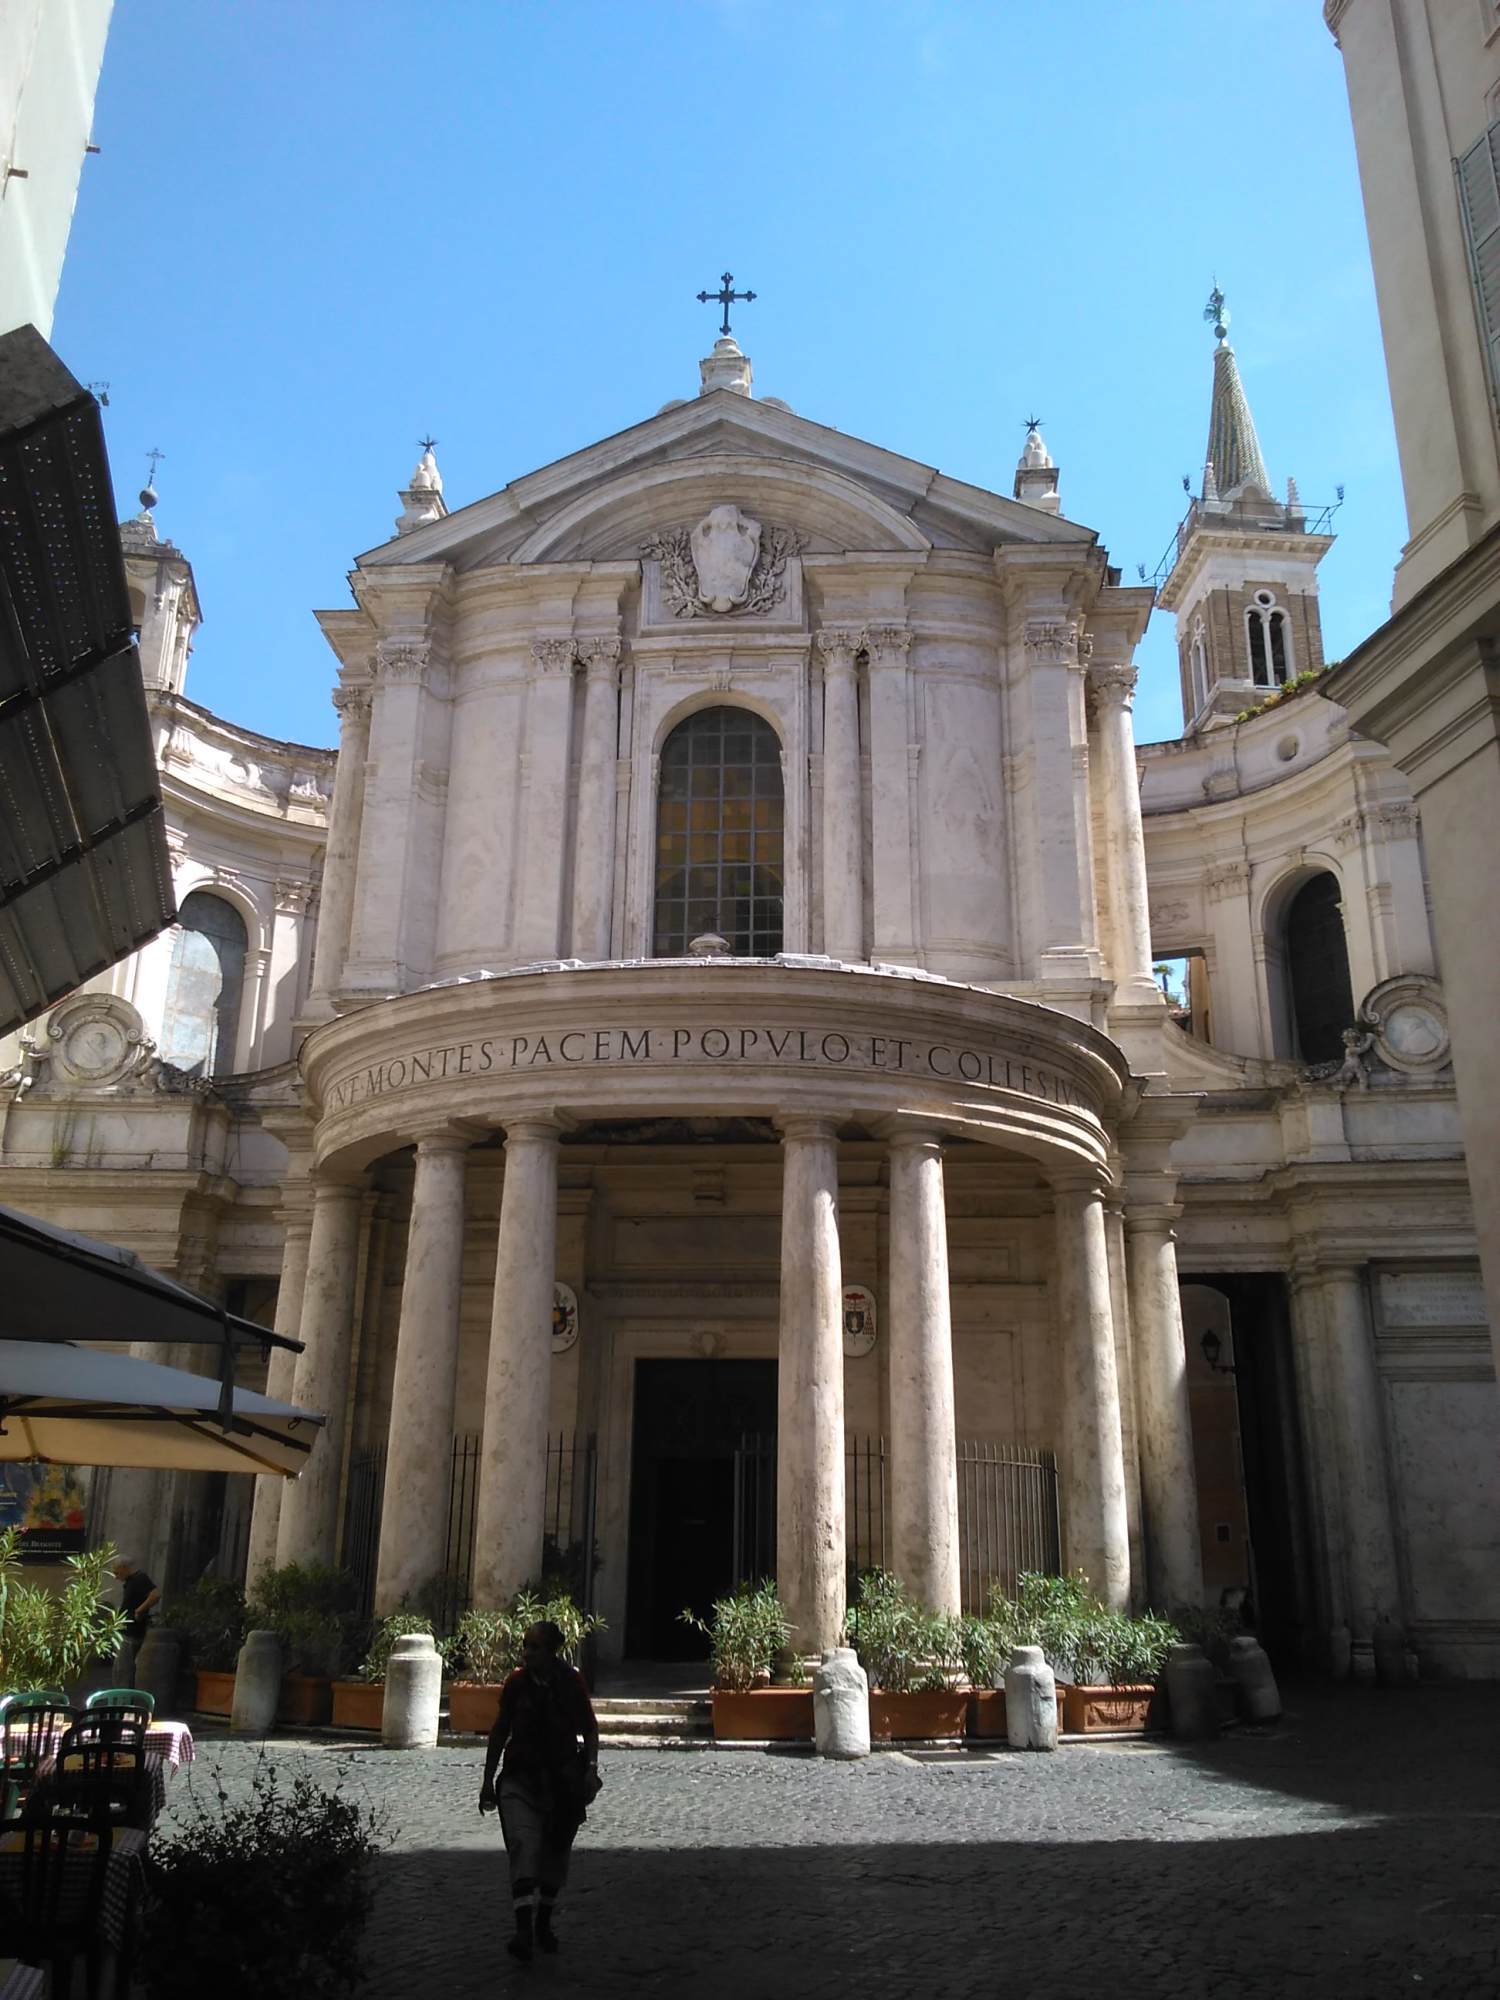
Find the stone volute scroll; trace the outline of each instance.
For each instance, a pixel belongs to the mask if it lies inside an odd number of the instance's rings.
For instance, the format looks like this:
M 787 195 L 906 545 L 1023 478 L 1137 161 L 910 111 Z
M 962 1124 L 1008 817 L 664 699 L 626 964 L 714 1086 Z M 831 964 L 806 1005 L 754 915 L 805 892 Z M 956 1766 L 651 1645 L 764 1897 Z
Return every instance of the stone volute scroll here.
M 575 662 L 576 650 L 575 641 L 569 637 L 539 637 L 532 642 L 533 660 L 538 674 L 543 678 L 565 678 L 571 676 Z

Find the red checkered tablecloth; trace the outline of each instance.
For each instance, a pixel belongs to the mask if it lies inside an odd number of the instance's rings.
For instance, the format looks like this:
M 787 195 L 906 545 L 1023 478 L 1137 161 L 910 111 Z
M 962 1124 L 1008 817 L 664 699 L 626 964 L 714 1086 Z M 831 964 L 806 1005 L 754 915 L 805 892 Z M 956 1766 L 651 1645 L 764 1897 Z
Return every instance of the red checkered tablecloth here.
M 133 1900 L 137 1899 L 144 1880 L 143 1864 L 148 1835 L 133 1829 L 116 1829 L 105 1874 L 99 1929 L 103 1941 L 117 1950 L 124 1945 Z M 64 1925 L 80 1916 L 86 1904 L 97 1848 L 96 1837 L 91 1834 L 73 1836 L 60 1894 L 59 1915 Z M 18 1907 L 22 1904 L 25 1832 L 17 1828 L 0 1836 L 0 1898 Z

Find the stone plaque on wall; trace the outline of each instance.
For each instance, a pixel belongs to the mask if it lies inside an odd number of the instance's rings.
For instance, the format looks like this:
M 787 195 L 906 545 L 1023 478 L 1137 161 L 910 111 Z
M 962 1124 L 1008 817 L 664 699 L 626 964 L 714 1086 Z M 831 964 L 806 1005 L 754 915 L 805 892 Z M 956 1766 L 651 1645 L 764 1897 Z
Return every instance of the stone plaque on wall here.
M 1387 1328 L 1460 1327 L 1485 1326 L 1486 1318 L 1480 1273 L 1476 1270 L 1457 1270 L 1381 1272 L 1378 1285 L 1379 1311 L 1382 1325 Z

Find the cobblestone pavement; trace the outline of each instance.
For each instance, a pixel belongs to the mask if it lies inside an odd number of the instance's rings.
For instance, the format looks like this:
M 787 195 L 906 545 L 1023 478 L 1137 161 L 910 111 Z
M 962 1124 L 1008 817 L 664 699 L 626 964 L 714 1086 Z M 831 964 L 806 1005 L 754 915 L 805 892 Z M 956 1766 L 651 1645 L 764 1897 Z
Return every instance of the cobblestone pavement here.
M 986 2000 L 1281 1999 L 1289 1994 L 1346 2000 L 1480 2000 L 1500 1992 L 1500 1690 L 1475 1687 L 1404 1692 L 1298 1690 L 1277 1729 L 1234 1733 L 1211 1746 L 1071 1745 L 1050 1758 L 999 1752 L 983 1760 L 927 1762 L 888 1752 L 851 1767 L 765 1752 L 603 1751 L 604 1791 L 580 1837 L 559 1919 L 560 1955 L 518 1967 L 502 1951 L 510 1926 L 503 1851 L 494 1820 L 478 1818 L 479 1748 L 403 1754 L 328 1742 L 274 1742 L 272 1755 L 344 1780 L 390 1808 L 400 1833 L 379 1862 L 364 1993 L 374 2000 L 536 1995 L 536 2000 L 703 1995 L 708 2000 L 779 2000 L 831 1985 L 869 1996 L 986 1996 Z M 198 1783 L 217 1762 L 230 1785 L 241 1783 L 253 1750 L 230 1742 L 201 1745 Z

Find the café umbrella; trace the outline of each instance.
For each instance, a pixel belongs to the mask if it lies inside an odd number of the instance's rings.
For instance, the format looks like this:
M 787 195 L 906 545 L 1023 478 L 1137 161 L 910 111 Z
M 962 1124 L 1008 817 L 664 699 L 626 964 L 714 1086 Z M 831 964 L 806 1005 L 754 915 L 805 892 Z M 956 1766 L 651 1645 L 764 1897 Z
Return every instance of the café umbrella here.
M 69 1465 L 157 1468 L 198 1472 L 276 1473 L 293 1478 L 302 1469 L 325 1418 L 237 1386 L 223 1412 L 219 1380 L 114 1353 L 62 1343 L 0 1339 L 0 1462 L 44 1461 Z

